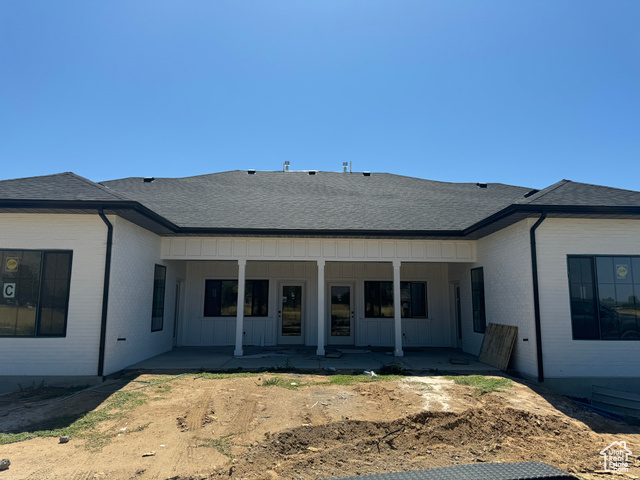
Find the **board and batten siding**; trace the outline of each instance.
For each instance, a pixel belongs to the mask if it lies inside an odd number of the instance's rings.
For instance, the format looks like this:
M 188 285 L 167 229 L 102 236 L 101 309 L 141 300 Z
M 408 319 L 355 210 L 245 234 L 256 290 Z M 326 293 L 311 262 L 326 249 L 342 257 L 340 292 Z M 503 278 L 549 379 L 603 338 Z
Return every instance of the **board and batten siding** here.
M 162 241 L 162 258 L 168 260 L 273 260 L 314 261 L 322 258 L 328 261 L 363 261 L 368 262 L 400 260 L 404 262 L 469 262 L 475 260 L 475 242 L 460 240 L 363 240 L 351 239 L 339 240 L 335 239 L 247 238 L 177 237 L 164 237 Z
M 567 255 L 640 255 L 640 220 L 620 219 L 585 219 L 547 218 L 537 230 L 538 271 L 540 288 L 541 323 L 545 374 L 546 378 L 565 377 L 637 377 L 640 370 L 640 340 L 573 340 L 572 332 L 567 264 Z
M 479 354 L 484 335 L 473 331 L 471 284 L 470 269 L 483 266 L 485 296 L 486 324 L 493 323 L 518 326 L 518 335 L 512 357 L 513 366 L 522 373 L 530 375 L 537 375 L 536 346 L 534 320 L 533 291 L 529 231 L 536 219 L 527 219 L 478 240 L 476 244 L 477 258 L 475 263 L 461 265 L 449 264 L 449 276 L 451 281 L 459 281 L 461 292 L 462 344 L 464 351 L 475 355 Z
M 107 228 L 98 215 L 48 214 L 25 214 L 1 213 L 0 218 L 0 249 L 46 250 L 50 249 L 73 250 L 66 336 L 53 338 L 39 337 L 0 337 L 0 375 L 47 376 L 69 375 L 84 376 L 97 375 Z M 114 222 L 114 217 L 109 217 L 110 221 Z
M 244 317 L 244 345 L 276 345 L 278 336 L 278 316 L 280 285 L 287 281 L 304 283 L 304 324 L 303 333 L 305 345 L 317 345 L 317 263 L 311 262 L 247 261 L 246 279 L 269 279 L 269 311 L 267 317 Z M 227 261 L 188 261 L 184 313 L 180 326 L 179 344 L 185 346 L 234 345 L 236 317 L 203 317 L 205 279 L 236 279 L 238 274 L 237 262 Z M 401 280 L 426 281 L 429 317 L 425 319 L 403 319 L 403 345 L 408 346 L 451 346 L 452 328 L 448 310 L 447 265 L 442 263 L 408 263 L 401 266 Z M 393 346 L 393 319 L 364 319 L 364 280 L 393 281 L 392 263 L 333 262 L 327 261 L 325 268 L 325 284 L 344 282 L 354 284 L 355 346 Z
M 160 249 L 161 241 L 160 237 L 118 216 L 112 222 L 114 226 L 107 327 L 105 347 L 105 376 L 128 366 L 172 349 L 175 308 L 176 281 L 186 278 L 185 262 L 166 261 L 161 260 Z M 166 266 L 165 294 L 163 328 L 155 332 L 151 332 L 153 286 L 155 264 Z

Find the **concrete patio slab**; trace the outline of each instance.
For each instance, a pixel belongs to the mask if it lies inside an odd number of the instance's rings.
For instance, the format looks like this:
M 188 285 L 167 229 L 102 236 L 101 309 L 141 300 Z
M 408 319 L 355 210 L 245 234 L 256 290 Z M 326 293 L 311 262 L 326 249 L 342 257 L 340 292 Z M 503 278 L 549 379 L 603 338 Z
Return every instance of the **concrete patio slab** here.
M 245 347 L 243 357 L 233 357 L 233 347 L 177 347 L 170 351 L 130 366 L 125 370 L 162 371 L 206 371 L 294 369 L 314 371 L 321 370 L 350 372 L 368 370 L 379 371 L 384 365 L 395 365 L 416 373 L 432 374 L 455 373 L 471 373 L 500 374 L 500 370 L 478 361 L 476 357 L 453 348 L 433 348 L 407 349 L 402 357 L 394 357 L 390 349 L 358 347 L 359 348 L 328 347 L 327 352 L 333 355 L 317 357 L 315 347 L 282 347 Z

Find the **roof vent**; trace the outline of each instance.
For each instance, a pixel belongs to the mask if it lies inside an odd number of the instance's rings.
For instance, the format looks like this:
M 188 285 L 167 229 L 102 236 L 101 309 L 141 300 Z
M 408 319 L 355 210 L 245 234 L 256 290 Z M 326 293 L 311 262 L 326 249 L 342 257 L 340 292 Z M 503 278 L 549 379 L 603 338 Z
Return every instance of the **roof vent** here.
M 371 175 L 372 174 L 368 171 L 364 171 L 362 174 L 362 175 L 367 177 Z
M 255 169 L 248 169 L 247 174 L 253 175 L 257 172 L 256 171 Z
M 524 193 L 524 198 L 528 198 L 533 195 L 539 192 L 539 190 L 537 189 L 532 189 L 532 190 L 525 194 Z
M 308 173 L 308 175 L 316 175 L 316 171 L 314 170 L 310 170 Z
M 482 188 L 487 188 L 487 183 L 476 183 L 477 187 Z
M 150 183 L 154 181 L 156 179 L 153 177 L 144 177 L 143 180 L 144 183 Z
M 285 161 L 283 164 L 283 172 L 289 172 L 290 168 L 290 161 Z
M 342 163 L 343 167 L 343 173 L 348 173 L 349 162 L 348 164 L 348 162 L 344 162 Z

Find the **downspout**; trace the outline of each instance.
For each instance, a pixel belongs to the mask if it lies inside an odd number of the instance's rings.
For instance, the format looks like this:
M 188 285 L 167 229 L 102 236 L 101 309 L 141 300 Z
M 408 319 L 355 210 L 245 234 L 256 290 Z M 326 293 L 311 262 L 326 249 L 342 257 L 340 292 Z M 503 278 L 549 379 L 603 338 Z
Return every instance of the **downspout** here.
M 102 208 L 97 212 L 107 227 L 107 233 L 106 250 L 104 276 L 103 287 L 102 312 L 101 321 L 100 338 L 98 368 L 97 376 L 103 376 L 104 370 L 106 335 L 107 319 L 108 307 L 109 291 L 110 273 L 112 250 L 113 230 L 113 226 L 105 216 Z
M 532 266 L 533 290 L 534 310 L 535 322 L 536 344 L 537 361 L 538 369 L 538 382 L 544 382 L 544 373 L 542 349 L 541 328 L 541 322 L 538 279 L 537 258 L 535 231 L 546 218 L 546 212 L 542 210 L 540 217 L 532 227 L 531 226 L 530 233 L 531 258 Z

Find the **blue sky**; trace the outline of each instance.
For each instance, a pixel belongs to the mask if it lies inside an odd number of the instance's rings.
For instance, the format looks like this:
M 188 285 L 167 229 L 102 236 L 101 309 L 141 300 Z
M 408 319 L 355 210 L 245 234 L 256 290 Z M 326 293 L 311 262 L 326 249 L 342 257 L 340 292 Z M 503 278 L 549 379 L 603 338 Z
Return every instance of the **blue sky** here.
M 352 161 L 354 170 L 380 171 L 453 182 L 498 182 L 541 188 L 564 178 L 640 191 L 640 0 L 467 1 L 393 0 L 203 1 L 49 1 L 3 0 L 0 4 L 0 162 L 2 179 L 72 171 L 96 181 L 132 176 L 186 176 L 236 169 L 280 170 L 287 159 L 294 170 L 315 169 L 339 172 L 343 161 Z

